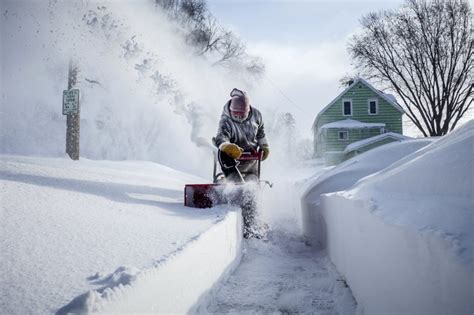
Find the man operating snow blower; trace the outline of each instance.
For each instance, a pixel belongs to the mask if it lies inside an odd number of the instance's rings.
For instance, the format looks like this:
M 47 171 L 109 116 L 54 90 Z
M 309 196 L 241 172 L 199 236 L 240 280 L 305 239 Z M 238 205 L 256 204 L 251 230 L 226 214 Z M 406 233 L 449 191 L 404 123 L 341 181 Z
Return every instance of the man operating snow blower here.
M 249 98 L 246 92 L 235 88 L 230 93 L 231 99 L 225 104 L 220 120 L 216 137 L 214 139 L 214 143 L 218 148 L 217 157 L 223 173 L 225 182 L 241 183 L 254 181 L 259 182 L 259 159 L 266 160 L 269 154 L 269 147 L 265 136 L 264 125 L 261 112 L 254 107 L 250 105 Z M 255 218 L 255 205 L 246 203 L 242 207 L 244 222 L 244 237 L 258 236 Z M 258 154 L 258 159 L 242 159 L 243 154 Z
M 218 149 L 218 160 L 226 180 L 237 183 L 257 179 L 257 160 L 241 161 L 237 161 L 241 156 L 243 152 L 256 152 L 260 150 L 263 152 L 262 161 L 268 157 L 269 153 L 269 147 L 265 136 L 264 125 L 261 113 L 255 107 L 251 106 L 246 92 L 234 88 L 230 93 L 231 99 L 225 104 L 220 120 L 216 137 L 214 138 L 214 142 Z
M 266 228 L 258 225 L 255 216 L 256 212 L 257 196 L 263 182 L 272 188 L 272 183 L 260 179 L 261 162 L 269 156 L 269 147 L 265 137 L 264 126 L 261 113 L 251 105 L 247 93 L 234 88 L 231 93 L 231 99 L 225 104 L 218 128 L 217 136 L 212 139 L 218 149 L 214 154 L 213 184 L 186 184 L 184 191 L 184 206 L 198 208 L 207 208 L 226 203 L 241 206 L 244 224 L 244 237 L 265 238 Z M 222 173 L 217 173 L 217 163 L 221 165 Z

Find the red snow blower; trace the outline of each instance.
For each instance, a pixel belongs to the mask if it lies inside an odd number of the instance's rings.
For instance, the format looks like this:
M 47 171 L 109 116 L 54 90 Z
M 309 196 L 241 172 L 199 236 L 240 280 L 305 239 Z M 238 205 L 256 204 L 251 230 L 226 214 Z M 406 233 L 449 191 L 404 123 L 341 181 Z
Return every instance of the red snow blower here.
M 189 184 L 185 185 L 184 194 L 184 205 L 188 207 L 201 208 L 209 208 L 219 204 L 230 203 L 235 203 L 235 193 L 233 197 L 229 197 L 225 192 L 225 188 L 229 184 L 225 182 L 225 178 L 223 173 L 217 173 L 218 162 L 217 164 L 216 154 L 214 154 L 213 177 L 213 184 Z M 260 178 L 261 163 L 263 152 L 261 151 L 257 151 L 253 152 L 243 152 L 241 157 L 236 161 L 240 162 L 245 161 L 257 160 L 257 183 L 264 182 L 268 184 L 271 188 L 272 184 L 267 181 L 261 181 Z M 246 173 L 241 173 L 243 181 L 242 183 L 231 183 L 234 185 L 241 185 L 245 183 Z M 255 182 L 255 175 L 252 174 L 254 178 Z

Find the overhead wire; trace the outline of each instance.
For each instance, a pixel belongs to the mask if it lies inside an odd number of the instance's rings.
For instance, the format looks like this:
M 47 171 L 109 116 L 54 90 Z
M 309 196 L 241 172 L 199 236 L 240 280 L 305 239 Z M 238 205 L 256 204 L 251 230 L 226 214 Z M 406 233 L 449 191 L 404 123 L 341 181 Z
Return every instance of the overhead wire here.
M 298 109 L 303 113 L 305 114 L 304 117 L 310 121 L 312 121 L 313 120 L 309 117 L 313 116 L 304 110 L 285 93 L 267 76 L 265 72 L 262 73 L 263 76 L 273 87 L 275 89 L 292 105 Z M 217 24 L 218 26 L 225 29 L 218 19 L 210 12 L 208 12 L 211 17 L 215 19 L 214 20 Z
M 304 117 L 309 120 L 312 121 L 311 117 L 313 116 L 307 112 L 303 109 L 295 102 L 285 93 L 264 73 L 263 72 L 263 77 L 271 84 L 273 88 L 279 92 L 291 105 L 298 109 L 303 113 L 305 114 Z

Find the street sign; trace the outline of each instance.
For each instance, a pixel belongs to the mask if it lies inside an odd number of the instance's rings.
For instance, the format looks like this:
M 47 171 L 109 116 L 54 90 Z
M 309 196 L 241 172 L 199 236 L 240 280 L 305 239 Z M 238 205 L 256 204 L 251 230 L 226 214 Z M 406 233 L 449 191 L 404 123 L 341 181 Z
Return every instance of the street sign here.
M 63 115 L 78 114 L 79 110 L 80 93 L 79 89 L 73 89 L 69 90 L 64 90 L 63 93 Z

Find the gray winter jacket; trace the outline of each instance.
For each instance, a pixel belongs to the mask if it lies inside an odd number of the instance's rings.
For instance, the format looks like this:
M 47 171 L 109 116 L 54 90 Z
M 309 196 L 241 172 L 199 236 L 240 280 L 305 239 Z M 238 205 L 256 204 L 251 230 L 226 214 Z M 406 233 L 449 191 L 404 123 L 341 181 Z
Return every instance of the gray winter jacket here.
M 246 151 L 256 150 L 260 146 L 267 143 L 264 130 L 264 125 L 260 111 L 251 106 L 248 118 L 241 123 L 235 121 L 231 118 L 229 109 L 230 101 L 228 101 L 225 105 L 221 116 L 216 137 L 215 138 L 215 144 L 218 148 L 223 142 L 230 142 L 238 145 Z

